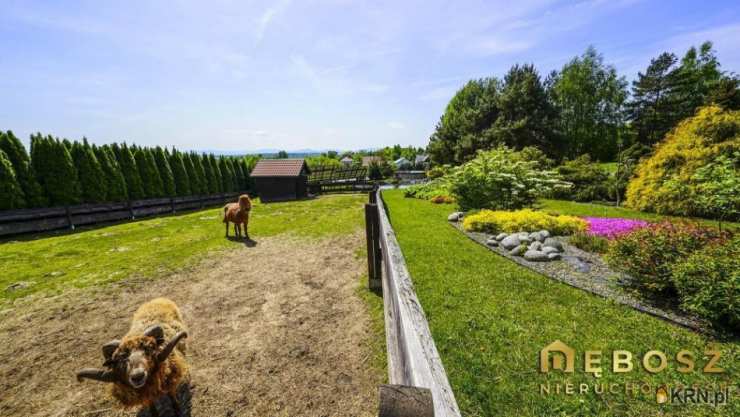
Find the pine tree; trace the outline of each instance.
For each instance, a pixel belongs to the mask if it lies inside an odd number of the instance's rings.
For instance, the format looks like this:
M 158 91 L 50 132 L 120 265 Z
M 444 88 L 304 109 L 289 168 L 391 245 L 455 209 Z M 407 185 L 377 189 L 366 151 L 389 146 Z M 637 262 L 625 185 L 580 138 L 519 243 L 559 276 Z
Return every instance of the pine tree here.
M 235 190 L 233 181 L 234 175 L 227 157 L 221 157 L 218 161 L 219 168 L 222 178 L 222 192 L 231 192 Z
M 190 187 L 190 181 L 186 167 L 181 153 L 174 148 L 169 157 L 169 164 L 172 170 L 175 193 L 178 196 L 188 196 L 193 194 Z
M 145 194 L 139 170 L 133 155 L 127 145 L 124 142 L 120 147 L 115 144 L 113 145 L 114 153 L 117 149 L 118 159 L 118 163 L 125 180 L 129 199 L 136 200 L 145 198 Z
M 245 180 L 244 172 L 240 163 L 236 158 L 228 158 L 231 164 L 232 170 L 234 173 L 234 190 L 240 192 L 245 190 L 244 186 Z
M 251 176 L 251 171 L 252 167 L 245 157 L 239 161 L 241 166 L 244 173 L 244 186 L 243 190 L 246 191 L 252 190 L 254 187 L 253 180 Z
M 175 186 L 172 168 L 169 163 L 168 157 L 165 152 L 161 147 L 157 146 L 154 150 L 154 157 L 158 172 L 162 181 L 163 189 L 163 195 L 169 197 L 173 197 L 176 195 Z
M 157 170 L 155 161 L 151 151 L 148 149 L 142 148 L 138 148 L 134 155 L 141 179 L 146 198 L 152 198 L 161 197 L 163 193 L 163 188 L 162 181 Z
M 107 201 L 105 175 L 99 162 L 85 138 L 83 138 L 84 143 L 74 142 L 72 148 L 71 155 L 78 172 L 81 189 L 81 198 L 83 203 L 98 203 Z
M 12 164 L 6 153 L 0 148 L 0 210 L 13 209 L 25 207 L 26 203 L 24 197 L 21 187 L 17 180 Z
M 100 164 L 105 177 L 107 201 L 118 202 L 127 201 L 127 193 L 125 179 L 122 173 L 112 150 L 109 146 L 105 145 L 101 147 L 93 146 L 93 150 Z
M 4 151 L 12 164 L 16 175 L 17 180 L 22 189 L 27 207 L 44 207 L 48 205 L 48 200 L 44 194 L 40 185 L 37 180 L 31 164 L 30 158 L 25 148 L 19 139 L 10 130 L 6 133 L 0 132 L 0 149 Z

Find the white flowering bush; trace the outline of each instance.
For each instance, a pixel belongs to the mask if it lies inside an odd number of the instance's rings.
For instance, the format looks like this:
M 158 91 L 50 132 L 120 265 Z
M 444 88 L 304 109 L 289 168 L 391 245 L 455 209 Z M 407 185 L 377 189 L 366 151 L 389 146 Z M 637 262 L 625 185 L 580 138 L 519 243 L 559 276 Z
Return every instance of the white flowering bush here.
M 476 158 L 453 170 L 449 175 L 450 190 L 462 210 L 476 209 L 511 210 L 531 206 L 539 198 L 549 196 L 555 189 L 571 187 L 569 183 L 561 180 L 557 173 L 542 168 L 538 162 L 526 159 L 520 153 L 504 147 L 487 151 L 479 151 Z

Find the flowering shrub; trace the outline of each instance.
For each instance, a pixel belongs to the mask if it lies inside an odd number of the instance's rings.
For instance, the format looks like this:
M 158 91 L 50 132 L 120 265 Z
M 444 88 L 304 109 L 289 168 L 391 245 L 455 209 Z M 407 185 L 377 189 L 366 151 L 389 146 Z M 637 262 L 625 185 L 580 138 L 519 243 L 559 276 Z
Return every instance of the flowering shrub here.
M 681 307 L 685 310 L 693 312 L 714 322 L 734 328 L 740 328 L 740 236 L 722 244 L 712 245 L 691 255 L 684 260 L 676 264 L 672 269 L 674 282 L 681 300 Z
M 702 228 L 693 224 L 676 224 L 665 221 L 661 223 L 649 225 L 620 236 L 610 243 L 606 258 L 609 264 L 631 275 L 636 286 L 655 292 L 676 292 L 672 279 L 672 268 L 673 264 L 708 244 L 719 240 L 721 235 L 713 229 Z
M 488 151 L 479 151 L 476 158 L 455 169 L 445 178 L 449 177 L 450 190 L 462 210 L 477 209 L 515 209 L 531 206 L 537 198 L 549 195 L 556 189 L 570 186 L 570 184 L 559 179 L 558 175 L 550 171 L 542 170 L 537 162 L 528 160 L 521 154 L 505 147 L 502 147 Z
M 463 223 L 465 230 L 492 233 L 498 233 L 502 232 L 511 233 L 522 231 L 531 232 L 542 230 L 547 230 L 556 235 L 567 235 L 586 229 L 587 223 L 578 217 L 561 215 L 553 215 L 529 209 L 515 211 L 499 211 L 483 210 L 465 217 Z
M 648 226 L 648 222 L 641 220 L 617 218 L 584 217 L 584 220 L 588 223 L 587 234 L 592 236 L 603 237 L 609 239 L 613 239 L 619 236 L 630 232 L 636 229 Z

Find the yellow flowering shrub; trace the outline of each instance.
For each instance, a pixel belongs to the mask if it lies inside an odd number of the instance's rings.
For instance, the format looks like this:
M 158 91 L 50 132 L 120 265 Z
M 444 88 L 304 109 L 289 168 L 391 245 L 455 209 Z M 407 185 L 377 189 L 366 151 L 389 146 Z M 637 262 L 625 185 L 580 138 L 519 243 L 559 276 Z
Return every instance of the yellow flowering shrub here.
M 666 137 L 657 147 L 652 157 L 644 160 L 637 166 L 634 177 L 628 185 L 626 193 L 626 206 L 637 210 L 685 216 L 712 216 L 707 208 L 699 204 L 707 180 L 698 174 L 701 170 L 721 156 L 730 159 L 736 167 L 740 164 L 738 157 L 740 150 L 740 111 L 726 111 L 716 105 L 700 108 L 696 115 L 681 122 L 675 129 L 668 133 Z
M 521 231 L 532 232 L 546 229 L 555 235 L 569 235 L 581 231 L 585 231 L 587 227 L 587 221 L 577 217 L 564 215 L 552 215 L 544 212 L 527 209 L 515 211 L 501 211 L 483 210 L 465 217 L 463 223 L 464 230 L 491 233 L 512 233 Z

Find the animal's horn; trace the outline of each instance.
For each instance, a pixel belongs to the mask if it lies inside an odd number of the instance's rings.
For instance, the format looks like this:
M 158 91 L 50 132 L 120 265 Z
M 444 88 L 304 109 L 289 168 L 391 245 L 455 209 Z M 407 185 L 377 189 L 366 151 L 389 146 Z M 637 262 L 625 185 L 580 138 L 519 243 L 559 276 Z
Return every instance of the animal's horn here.
M 102 346 L 102 350 L 104 357 L 107 361 L 111 359 L 113 354 L 119 346 L 121 341 L 117 340 L 111 340 L 111 341 L 107 343 Z
M 114 382 L 116 378 L 114 371 L 92 368 L 86 368 L 77 372 L 77 378 L 78 382 L 82 382 L 82 379 L 86 378 L 102 382 Z
M 181 331 L 174 336 L 162 349 L 159 353 L 157 357 L 158 361 L 162 362 L 167 359 L 167 358 L 181 339 L 187 337 L 187 332 Z
M 163 328 L 159 325 L 154 325 L 147 328 L 144 333 L 145 336 L 154 337 L 156 340 L 158 344 L 160 344 L 165 341 L 164 340 L 164 332 Z

